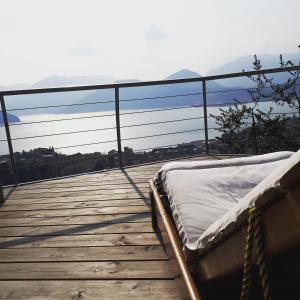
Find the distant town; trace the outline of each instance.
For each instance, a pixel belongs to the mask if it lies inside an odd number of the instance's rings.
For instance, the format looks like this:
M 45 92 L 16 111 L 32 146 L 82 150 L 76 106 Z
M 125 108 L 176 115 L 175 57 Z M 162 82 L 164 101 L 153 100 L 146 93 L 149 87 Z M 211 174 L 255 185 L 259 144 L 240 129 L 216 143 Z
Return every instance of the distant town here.
M 80 153 L 69 155 L 63 154 L 56 152 L 54 148 L 37 148 L 29 151 L 15 152 L 15 157 L 19 182 L 27 182 L 71 175 L 81 173 L 98 171 L 115 168 L 119 166 L 118 153 L 116 150 L 112 150 L 107 153 L 103 153 L 97 152 L 84 154 Z M 188 143 L 183 143 L 173 147 L 158 147 L 148 151 L 136 152 L 132 149 L 127 147 L 122 151 L 123 165 L 128 166 L 142 164 L 157 161 L 176 159 L 182 157 L 204 154 L 206 150 L 204 141 L 195 141 Z M 13 178 L 9 155 L 1 157 L 0 168 L 2 184 L 6 185 L 13 183 Z M 209 143 L 211 153 L 222 153 L 226 152 L 226 146 L 222 143 L 212 139 Z

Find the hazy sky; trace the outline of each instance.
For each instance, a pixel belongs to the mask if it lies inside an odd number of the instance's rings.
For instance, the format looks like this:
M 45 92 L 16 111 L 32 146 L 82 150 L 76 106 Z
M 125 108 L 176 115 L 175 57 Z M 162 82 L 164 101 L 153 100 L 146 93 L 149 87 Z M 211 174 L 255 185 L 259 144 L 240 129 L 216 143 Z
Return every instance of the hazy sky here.
M 300 41 L 299 0 L 157 0 L 80 0 L 0 0 L 0 84 L 13 84 L 19 82 L 32 83 L 52 74 L 65 75 L 108 75 L 121 79 L 131 78 L 148 79 L 160 79 L 182 68 L 189 68 L 202 74 L 217 66 L 243 55 L 268 53 L 273 54 L 295 52 Z

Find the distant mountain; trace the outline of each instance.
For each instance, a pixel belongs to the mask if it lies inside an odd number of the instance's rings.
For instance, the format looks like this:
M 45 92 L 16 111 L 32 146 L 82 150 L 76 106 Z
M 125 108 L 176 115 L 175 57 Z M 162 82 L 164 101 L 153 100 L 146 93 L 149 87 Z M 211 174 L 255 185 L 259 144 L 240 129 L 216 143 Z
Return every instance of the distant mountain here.
M 116 80 L 113 82 L 119 84 L 123 83 L 127 83 L 132 82 L 130 83 L 135 82 L 141 82 L 141 80 L 137 79 L 126 79 L 122 80 Z
M 188 78 L 192 78 L 201 77 L 201 75 L 196 72 L 192 71 L 188 69 L 183 69 L 181 70 L 176 72 L 172 74 L 165 78 L 167 80 L 184 79 Z
M 65 92 L 61 93 L 35 94 L 31 95 L 24 95 L 8 97 L 6 101 L 6 105 L 8 109 L 19 108 L 24 108 L 42 106 L 47 106 L 66 105 L 78 102 L 81 99 L 94 92 L 92 91 Z M 105 76 L 65 76 L 51 75 L 39 81 L 27 88 L 43 88 L 65 86 L 90 85 L 97 84 L 101 84 L 110 83 L 115 80 L 113 77 Z M 18 111 L 18 115 L 57 113 L 61 112 L 61 108 L 48 108 L 46 109 L 39 109 Z
M 17 116 L 7 113 L 8 123 L 16 123 L 20 122 L 20 120 Z M 0 123 L 1 125 L 4 124 L 3 116 L 1 112 L 0 114 Z
M 60 93 L 27 95 L 7 97 L 6 102 L 7 109 L 20 108 L 27 108 L 41 106 L 62 106 L 60 107 L 50 107 L 43 109 L 30 109 L 19 111 L 11 111 L 15 114 L 22 115 L 37 114 L 91 112 L 99 111 L 114 110 L 114 90 L 89 90 L 91 91 L 68 92 Z M 202 104 L 203 99 L 201 82 L 194 83 L 174 84 L 156 86 L 152 86 L 125 88 L 120 88 L 120 109 L 145 109 L 169 107 L 197 105 Z M 230 91 L 236 89 L 247 88 L 254 85 L 252 81 L 246 77 L 240 77 L 223 80 L 207 82 L 207 102 L 210 106 L 232 102 L 235 98 L 241 101 L 246 101 L 250 98 L 248 92 L 244 90 Z M 7 87 L 0 86 L 0 90 L 4 90 L 28 88 L 38 88 L 68 86 L 132 82 L 139 82 L 139 79 L 116 80 L 115 78 L 108 76 L 65 76 L 51 75 L 41 80 L 30 86 L 26 85 L 18 85 Z M 253 55 L 241 57 L 226 64 L 214 69 L 207 74 L 212 75 L 236 72 L 253 69 Z M 279 56 L 275 55 L 264 54 L 258 56 L 264 68 L 279 67 Z M 168 80 L 176 79 L 201 77 L 200 74 L 188 69 L 182 69 L 164 78 Z M 299 53 L 285 54 L 284 59 L 289 59 L 297 63 L 300 59 Z M 284 73 L 269 75 L 279 82 L 285 80 L 288 75 Z M 93 103 L 88 105 L 66 106 L 75 103 L 81 104 L 88 103 Z M 96 102 L 102 102 L 100 103 L 92 104 Z
M 145 109 L 185 106 L 191 106 L 203 104 L 202 87 L 202 82 L 192 82 L 194 83 L 170 84 L 166 85 L 123 88 L 120 89 L 120 110 Z M 114 101 L 114 90 L 99 90 L 83 98 L 78 102 L 79 104 L 90 103 L 97 103 L 94 104 L 75 106 L 62 109 L 62 112 L 67 113 L 89 112 L 114 110 L 115 106 Z M 249 97 L 247 92 L 243 91 L 223 93 L 215 93 L 219 91 L 226 91 L 229 89 L 214 81 L 212 81 L 207 83 L 207 102 L 210 104 L 217 104 L 227 102 L 231 102 L 233 98 L 237 98 L 241 100 L 247 100 Z M 201 75 L 190 70 L 181 70 L 167 77 L 166 79 L 176 79 L 201 77 Z
M 243 56 L 232 61 L 228 63 L 218 67 L 210 71 L 207 75 L 215 75 L 224 74 L 228 73 L 241 72 L 242 70 L 249 71 L 253 70 L 253 65 L 254 57 L 252 54 L 247 56 Z M 263 55 L 258 55 L 258 59 L 260 59 L 263 69 L 276 68 L 280 67 L 279 62 L 279 55 L 261 54 Z M 219 82 L 223 85 L 227 87 L 234 87 L 238 86 L 243 87 L 249 87 L 254 85 L 249 78 L 245 77 L 241 77 L 237 78 L 233 78 L 220 81 Z M 291 53 L 289 54 L 283 54 L 283 58 L 286 60 L 290 60 L 295 63 L 299 63 L 300 59 L 300 53 Z M 278 82 L 286 80 L 288 77 L 288 75 L 284 73 L 276 73 L 269 76 L 272 77 Z
M 31 88 L 45 88 L 50 87 L 69 86 L 87 85 L 100 84 L 110 83 L 116 80 L 112 77 L 108 76 L 63 76 L 55 75 L 56 74 L 49 76 L 37 82 L 30 87 Z

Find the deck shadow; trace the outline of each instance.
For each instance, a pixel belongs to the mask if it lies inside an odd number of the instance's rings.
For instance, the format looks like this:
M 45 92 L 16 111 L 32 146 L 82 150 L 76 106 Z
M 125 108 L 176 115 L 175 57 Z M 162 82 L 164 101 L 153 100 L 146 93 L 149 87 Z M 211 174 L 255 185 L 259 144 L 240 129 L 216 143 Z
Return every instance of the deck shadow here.
M 71 235 L 75 233 L 80 233 L 84 232 L 88 230 L 103 228 L 109 226 L 113 224 L 120 224 L 132 222 L 150 217 L 148 213 L 144 214 L 135 214 L 117 219 L 111 222 L 107 222 L 87 224 L 81 225 L 80 226 L 68 229 L 52 232 L 51 235 L 28 236 L 5 242 L 0 242 L 0 248 L 8 248 L 16 246 L 24 245 L 29 243 L 42 241 L 53 238 L 54 236 L 58 236 Z
M 3 190 L 3 198 L 4 198 L 2 202 L 0 202 L 0 209 L 3 206 L 8 199 L 15 189 L 16 189 L 17 185 L 15 185 L 11 187 L 8 190 L 6 189 Z
M 125 169 L 121 169 L 122 172 L 128 181 L 132 186 L 137 193 L 141 198 L 147 207 L 150 207 L 149 195 L 145 195 L 139 188 L 134 181 L 130 176 L 126 170 Z

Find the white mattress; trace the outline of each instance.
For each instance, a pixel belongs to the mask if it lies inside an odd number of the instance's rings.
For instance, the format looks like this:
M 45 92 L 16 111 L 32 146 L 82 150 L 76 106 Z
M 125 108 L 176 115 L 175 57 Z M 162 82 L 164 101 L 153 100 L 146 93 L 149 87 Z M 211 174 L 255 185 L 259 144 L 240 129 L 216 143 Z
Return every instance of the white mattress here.
M 183 243 L 184 247 L 190 250 L 204 250 L 209 244 L 214 242 L 221 238 L 225 231 L 234 224 L 242 213 L 244 211 L 253 204 L 253 198 L 257 197 L 269 184 L 274 185 L 274 181 L 282 172 L 281 168 L 291 156 L 294 152 L 278 152 L 274 153 L 249 157 L 213 161 L 179 162 L 169 163 L 163 166 L 159 172 L 156 179 L 160 180 L 163 188 L 167 195 L 172 212 L 178 231 Z M 279 169 L 279 173 L 275 179 L 271 176 Z M 300 152 L 297 157 L 299 161 Z M 271 177 L 271 181 L 267 178 Z

